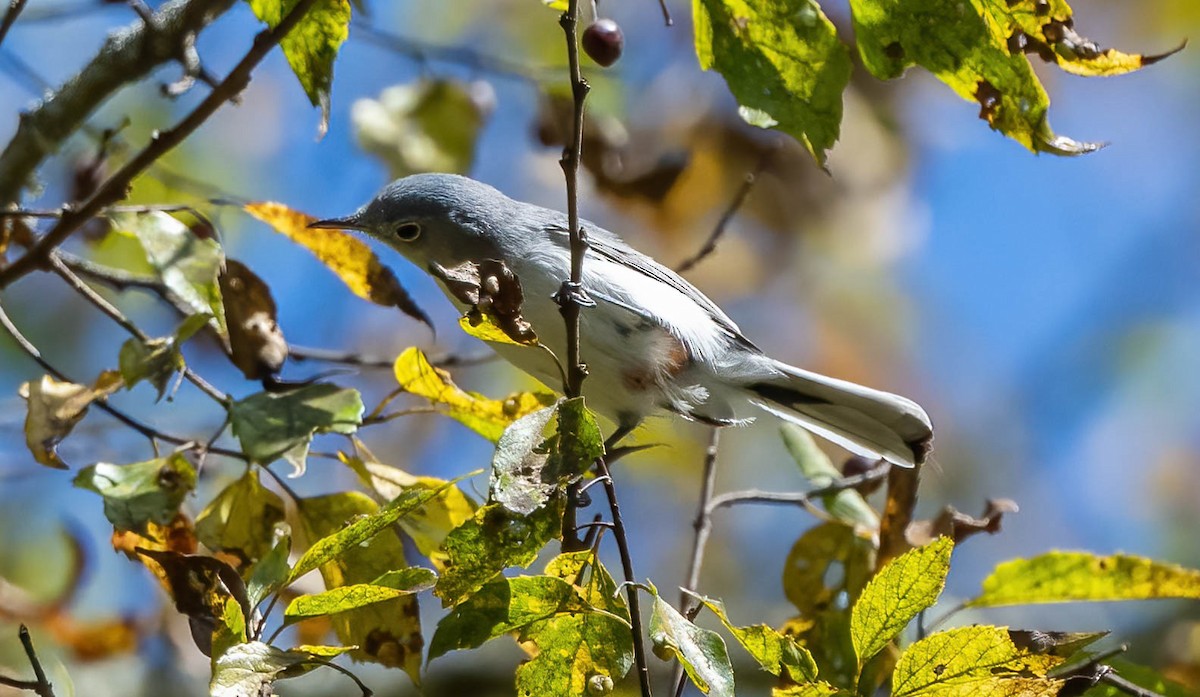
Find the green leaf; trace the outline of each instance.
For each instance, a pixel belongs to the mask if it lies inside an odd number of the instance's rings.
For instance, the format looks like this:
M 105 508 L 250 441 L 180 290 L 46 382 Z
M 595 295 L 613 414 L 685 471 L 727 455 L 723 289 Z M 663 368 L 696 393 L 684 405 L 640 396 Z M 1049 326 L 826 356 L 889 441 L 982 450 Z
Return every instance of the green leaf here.
M 418 567 L 411 567 L 390 573 L 387 577 L 376 580 L 386 583 L 355 584 L 337 587 L 321 593 L 299 596 L 292 601 L 285 611 L 285 623 L 291 623 L 305 618 L 334 614 L 413 594 L 433 587 L 437 577 L 431 570 Z
M 854 27 L 864 65 L 877 78 L 890 79 L 900 76 L 909 66 L 918 65 L 930 71 L 964 99 L 980 104 L 980 116 L 996 129 L 1033 151 L 1064 155 L 1076 155 L 1094 151 L 1099 145 L 1079 142 L 1054 134 L 1048 122 L 1049 99 L 1024 54 L 1009 52 L 1007 34 L 982 5 L 989 0 L 850 0 Z
M 720 697 L 735 696 L 733 671 L 724 641 L 716 632 L 699 627 L 691 622 L 655 592 L 655 596 L 649 630 L 655 653 L 659 656 L 672 655 L 680 661 L 692 682 L 704 693 Z
M 362 149 L 379 158 L 388 168 L 390 178 L 394 179 L 421 172 L 448 172 L 466 174 L 471 168 L 478 136 L 494 103 L 494 93 L 486 82 L 467 83 L 448 79 L 421 79 L 414 82 L 385 88 L 377 99 L 363 98 L 355 101 L 351 113 L 355 136 Z
M 251 568 L 247 583 L 247 593 L 250 607 L 255 607 L 266 597 L 283 587 L 288 578 L 290 570 L 288 564 L 291 546 L 291 539 L 289 535 L 284 535 L 276 543 L 273 548 Z
M 211 641 L 211 656 L 215 666 L 216 661 L 233 647 L 244 643 L 248 640 L 245 614 L 238 600 L 232 597 L 224 598 L 223 613 L 212 632 Z
M 405 492 L 382 508 L 378 508 L 374 502 L 356 492 L 320 497 L 302 499 L 302 507 L 306 506 L 310 509 L 305 516 L 305 522 L 321 523 L 313 526 L 314 531 L 331 527 L 330 521 L 337 519 L 348 521 L 355 516 L 359 516 L 343 527 L 334 527 L 332 532 L 314 542 L 292 569 L 287 578 L 287 585 L 321 565 L 338 559 L 348 552 L 367 542 L 401 518 L 415 510 L 436 496 L 438 491 L 413 489 Z M 326 518 L 322 519 L 314 515 L 318 511 L 331 514 Z
M 361 442 L 354 438 L 355 451 L 362 457 L 352 457 L 340 452 L 338 458 L 356 473 L 364 485 L 386 500 L 392 500 L 408 489 L 437 490 L 436 497 L 398 521 L 405 533 L 411 537 L 419 552 L 428 557 L 438 571 L 444 570 L 447 556 L 441 548 L 445 539 L 451 531 L 471 518 L 477 507 L 459 488 L 440 478 L 413 475 L 400 469 L 379 462 Z
M 591 612 L 554 617 L 528 626 L 521 632 L 520 640 L 534 644 L 538 654 L 517 668 L 516 686 L 518 695 L 606 695 L 612 691 L 612 685 L 626 675 L 633 663 L 632 642 L 629 625 L 610 615 Z
M 288 460 L 295 468 L 294 477 L 303 474 L 309 446 L 314 433 L 334 432 L 344 434 L 354 433 L 360 425 L 364 408 L 358 391 L 329 384 L 313 384 L 285 392 L 261 392 L 234 403 L 230 410 L 232 431 L 239 440 L 243 450 L 255 463 L 268 464 L 282 457 Z
M 334 63 L 341 45 L 348 38 L 351 7 L 348 0 L 317 0 L 304 16 L 280 42 L 282 50 L 311 103 L 322 110 L 321 134 L 327 129 L 330 106 L 330 93 Z M 256 16 L 270 27 L 276 27 L 296 4 L 298 0 L 248 0 Z
M 491 480 L 489 486 L 489 499 L 518 515 L 527 515 L 546 503 L 558 487 L 558 482 L 545 469 L 550 455 L 541 447 L 545 439 L 545 430 L 556 413 L 556 407 L 546 407 L 521 417 L 508 426 L 498 440 L 492 459 Z
M 435 497 L 437 492 L 414 490 L 405 493 L 383 508 L 363 494 L 351 491 L 297 500 L 301 523 L 308 539 L 319 538 L 297 563 L 288 580 L 295 579 L 318 565 L 328 591 L 360 584 L 385 586 L 413 581 L 406 569 L 403 574 L 390 574 L 404 564 L 404 549 L 393 522 Z M 355 661 L 367 661 L 404 669 L 415 683 L 419 682 L 423 643 L 418 600 L 414 594 L 406 594 L 339 612 L 329 618 L 342 644 L 359 646 L 349 654 Z M 413 572 L 416 580 L 427 580 L 427 570 Z
M 725 78 L 730 90 L 743 108 L 740 113 L 752 125 L 775 127 L 792 136 L 806 147 L 821 166 L 825 166 L 827 152 L 838 139 L 842 114 L 842 93 L 849 81 L 851 69 L 849 52 L 838 38 L 836 30 L 815 0 L 773 0 L 762 2 L 743 0 L 693 0 L 696 52 L 702 69 L 719 71 Z
M 781 433 L 786 447 L 804 475 L 815 489 L 828 486 L 843 475 L 818 446 L 807 430 L 793 424 L 786 423 L 781 426 Z M 879 516 L 858 491 L 851 489 L 845 489 L 832 495 L 822 497 L 823 506 L 835 519 L 853 527 L 859 535 L 873 539 L 877 537 L 880 524 Z
M 184 367 L 183 360 L 173 339 L 169 338 L 162 338 L 143 341 L 137 338 L 131 338 L 122 345 L 119 353 L 118 366 L 126 388 L 131 388 L 143 380 L 147 380 L 156 388 L 159 401 L 163 397 L 170 379 Z
M 850 627 L 851 637 L 860 666 L 864 664 L 895 637 L 921 611 L 933 605 L 942 591 L 949 568 L 953 544 L 951 538 L 941 537 L 925 546 L 913 549 L 889 562 L 864 588 L 852 610 Z
M 604 438 L 593 413 L 587 409 L 582 396 L 561 401 L 558 406 L 558 437 L 552 461 L 552 469 L 559 480 L 576 478 L 589 469 L 595 461 L 604 455 Z
M 223 256 L 220 246 L 214 239 L 200 239 L 182 222 L 165 212 L 119 213 L 111 216 L 113 227 L 133 233 L 141 244 L 149 264 L 169 290 L 196 313 L 210 315 L 222 336 L 226 334 L 223 306 L 219 289 L 218 278 Z
M 736 639 L 764 670 L 776 676 L 780 676 L 797 683 L 811 683 L 817 678 L 817 666 L 810 652 L 798 644 L 791 638 L 764 624 L 742 627 L 735 626 L 729 619 L 723 603 L 719 600 L 697 595 L 695 597 L 706 607 L 715 614 Z
M 230 647 L 215 663 L 209 689 L 211 697 L 241 697 L 274 694 L 270 686 L 275 680 L 286 677 L 288 672 L 299 667 L 311 659 L 310 655 L 296 651 L 285 651 L 263 643 L 255 641 Z
M 589 612 L 593 610 L 572 584 L 559 578 L 548 576 L 520 576 L 512 578 L 504 578 L 488 583 L 471 596 L 453 608 L 439 623 L 430 644 L 429 661 L 454 650 L 476 648 L 489 640 L 524 628 L 530 624 L 560 615 Z
M 284 503 L 275 493 L 261 486 L 256 470 L 251 468 L 240 478 L 223 489 L 196 518 L 195 529 L 197 538 L 211 549 L 236 556 L 244 567 L 270 553 L 275 535 L 275 525 L 283 521 L 285 514 Z
M 166 457 L 127 465 L 101 463 L 82 469 L 74 480 L 75 486 L 96 492 L 104 498 L 104 514 L 117 530 L 143 531 L 148 521 L 164 526 L 174 518 L 187 494 L 195 488 L 196 474 L 192 465 L 181 452 Z
M 850 697 L 855 693 L 841 690 L 835 686 L 825 682 L 818 681 L 783 687 L 777 687 L 772 690 L 771 697 Z
M 973 607 L 1079 601 L 1128 600 L 1164 598 L 1200 599 L 1200 571 L 1136 556 L 1121 554 L 1102 556 L 1086 552 L 1055 551 L 1028 559 L 1017 559 L 1002 563 L 984 581 L 981 595 L 966 604 Z
M 892 679 L 892 697 L 911 697 L 941 695 L 969 695 L 996 696 L 1021 695 L 1054 697 L 1062 687 L 1063 681 L 1045 677 L 1048 670 L 1064 662 L 1062 657 L 1029 653 L 1015 646 L 1006 628 L 989 626 L 974 626 L 954 629 L 934 634 L 911 645 L 899 658 Z
M 440 578 L 434 592 L 447 606 L 458 604 L 481 588 L 502 570 L 514 566 L 526 567 L 535 560 L 542 548 L 551 540 L 560 536 L 563 507 L 563 497 L 558 497 L 526 517 L 515 514 L 498 504 L 490 504 L 477 510 L 472 518 L 451 532 L 446 539 L 443 547 L 448 556 L 447 568 Z

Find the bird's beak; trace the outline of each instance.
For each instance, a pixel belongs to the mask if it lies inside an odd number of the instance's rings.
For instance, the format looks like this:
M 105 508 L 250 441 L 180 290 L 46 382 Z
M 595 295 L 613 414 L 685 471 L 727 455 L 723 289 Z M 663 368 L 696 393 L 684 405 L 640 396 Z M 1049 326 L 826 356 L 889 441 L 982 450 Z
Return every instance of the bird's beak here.
M 347 230 L 354 230 L 363 231 L 365 229 L 359 221 L 356 215 L 351 215 L 346 217 L 320 220 L 308 224 L 308 228 Z

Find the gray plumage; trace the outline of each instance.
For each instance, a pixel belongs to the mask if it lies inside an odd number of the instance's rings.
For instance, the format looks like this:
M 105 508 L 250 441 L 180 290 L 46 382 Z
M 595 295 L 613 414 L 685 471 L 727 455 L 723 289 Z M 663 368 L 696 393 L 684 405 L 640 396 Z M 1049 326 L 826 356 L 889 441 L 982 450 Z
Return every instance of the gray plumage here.
M 743 336 L 736 324 L 714 303 L 682 277 L 626 244 L 615 234 L 582 220 L 590 246 L 584 261 L 583 287 L 596 304 L 581 315 L 581 353 L 591 372 L 583 387 L 589 406 L 628 429 L 662 409 L 718 426 L 746 423 L 759 408 L 796 423 L 859 454 L 881 457 L 905 466 L 924 461 L 934 434 L 927 414 L 906 398 L 796 368 L 767 357 Z M 560 356 L 565 356 L 565 328 L 553 296 L 568 273 L 570 256 L 567 217 L 559 212 L 512 200 L 492 187 L 459 175 L 421 174 L 394 181 L 354 214 L 313 225 L 360 230 L 386 243 L 425 271 L 435 263 L 448 268 L 470 261 L 501 259 L 521 281 L 525 299 L 522 312 L 542 341 Z M 553 387 L 560 380 L 558 369 L 544 352 L 514 345 L 491 344 L 502 357 Z M 462 310 L 463 304 L 447 294 Z

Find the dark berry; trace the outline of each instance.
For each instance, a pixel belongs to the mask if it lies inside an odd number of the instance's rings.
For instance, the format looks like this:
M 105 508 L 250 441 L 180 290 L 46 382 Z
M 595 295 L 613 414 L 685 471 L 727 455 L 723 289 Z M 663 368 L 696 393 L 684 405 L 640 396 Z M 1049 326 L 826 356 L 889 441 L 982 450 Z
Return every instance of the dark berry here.
M 598 64 L 605 67 L 610 66 L 616 62 L 622 54 L 624 41 L 622 30 L 616 22 L 611 19 L 603 18 L 588 26 L 582 35 L 582 45 L 587 55 Z

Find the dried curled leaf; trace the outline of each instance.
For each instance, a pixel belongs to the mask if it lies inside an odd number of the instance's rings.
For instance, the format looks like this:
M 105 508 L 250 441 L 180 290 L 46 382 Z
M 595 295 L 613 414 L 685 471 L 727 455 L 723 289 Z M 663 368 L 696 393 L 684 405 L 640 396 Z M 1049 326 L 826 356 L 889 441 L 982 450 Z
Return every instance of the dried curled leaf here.
M 367 244 L 347 232 L 339 230 L 308 228 L 315 218 L 276 202 L 254 202 L 244 206 L 247 212 L 309 250 L 332 271 L 358 296 L 385 307 L 395 306 L 403 312 L 432 328 L 432 322 L 428 316 L 415 302 L 390 269 L 382 264 Z
M 288 346 L 277 321 L 277 309 L 267 284 L 242 263 L 227 258 L 219 280 L 226 317 L 231 360 L 248 379 L 255 380 L 277 374 L 288 357 Z
M 908 543 L 914 546 L 922 546 L 941 536 L 950 537 L 956 545 L 967 538 L 980 533 L 996 534 L 1000 532 L 1002 519 L 1005 514 L 1018 512 L 1019 508 L 1016 503 L 1008 499 L 987 499 L 982 517 L 977 518 L 960 512 L 952 506 L 946 505 L 937 517 L 929 520 L 922 520 L 911 523 L 905 532 Z
M 56 452 L 56 447 L 85 415 L 89 406 L 95 401 L 103 399 L 120 388 L 125 383 L 117 371 L 104 371 L 91 387 L 58 380 L 48 375 L 44 376 L 37 382 L 26 382 L 19 387 L 19 394 L 27 401 L 28 409 L 24 429 L 28 448 L 38 463 L 58 469 L 69 469 Z
M 430 273 L 442 281 L 453 296 L 469 308 L 465 316 L 467 323 L 463 328 L 482 339 L 527 345 L 538 345 L 537 335 L 521 314 L 523 295 L 520 280 L 501 260 L 487 259 L 476 262 L 470 260 L 452 268 L 446 268 L 432 261 L 430 265 Z M 497 337 L 485 327 L 478 335 L 471 329 L 491 323 L 503 333 L 503 337 Z

